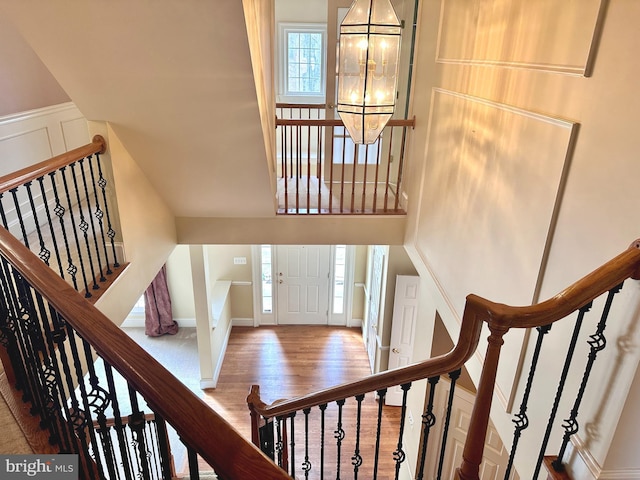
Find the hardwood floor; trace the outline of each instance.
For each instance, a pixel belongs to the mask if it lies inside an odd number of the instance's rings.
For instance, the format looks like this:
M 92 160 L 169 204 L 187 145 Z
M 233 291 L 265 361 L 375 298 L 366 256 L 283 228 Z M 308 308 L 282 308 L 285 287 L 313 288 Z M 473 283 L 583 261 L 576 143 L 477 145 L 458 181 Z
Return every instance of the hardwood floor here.
M 251 385 L 260 385 L 262 399 L 267 403 L 308 393 L 327 387 L 359 379 L 370 374 L 369 363 L 359 329 L 316 326 L 280 326 L 276 327 L 233 327 L 216 389 L 195 392 L 221 414 L 246 438 L 250 439 L 250 419 L 246 401 Z M 359 478 L 372 478 L 378 403 L 374 394 L 367 394 L 363 402 L 359 451 L 363 458 L 363 464 L 359 471 Z M 382 420 L 382 436 L 378 475 L 379 480 L 394 478 L 396 465 L 392 453 L 397 448 L 400 408 L 384 406 Z M 341 478 L 354 478 L 351 456 L 355 453 L 355 437 L 356 401 L 348 398 L 343 413 L 343 427 L 346 432 L 341 451 Z M 337 423 L 337 405 L 328 405 L 326 416 L 324 470 L 324 478 L 336 477 L 337 453 L 334 436 Z M 309 437 L 308 451 L 312 467 L 308 478 L 319 478 L 320 448 L 319 426 L 313 423 L 319 416 L 318 409 L 313 409 L 309 428 L 317 434 Z M 296 477 L 302 477 L 304 473 L 299 465 L 305 460 L 304 415 L 300 412 L 295 419 L 296 444 L 295 449 Z M 192 385 L 194 381 L 180 378 L 180 369 L 174 370 L 168 364 L 170 358 L 161 361 L 182 380 Z M 177 472 L 185 472 L 186 464 L 176 464 Z M 211 469 L 205 464 L 201 464 L 201 472 Z
M 225 413 L 225 417 L 249 440 L 251 435 L 248 410 L 245 399 L 252 384 L 260 385 L 262 400 L 268 403 L 309 393 L 327 387 L 359 379 L 370 374 L 369 363 L 359 329 L 315 326 L 279 326 L 254 328 L 233 328 L 217 388 L 205 391 L 204 400 L 214 408 Z M 363 400 L 359 451 L 365 461 L 359 472 L 362 478 L 370 478 L 373 464 L 378 404 L 373 393 Z M 384 407 L 382 428 L 384 432 L 381 448 L 379 479 L 394 478 L 395 464 L 391 455 L 397 446 L 400 411 L 399 407 Z M 343 412 L 343 427 L 346 433 L 341 452 L 341 478 L 353 478 L 351 459 L 355 451 L 356 400 L 347 399 Z M 325 478 L 336 477 L 337 451 L 334 435 L 337 423 L 337 404 L 328 405 L 325 421 Z M 319 410 L 314 408 L 310 416 L 310 429 L 314 434 L 309 436 L 308 452 L 312 466 L 309 478 L 319 478 L 320 453 Z M 296 444 L 295 448 L 296 476 L 302 476 L 301 464 L 305 458 L 304 429 L 304 416 L 300 411 L 295 418 Z

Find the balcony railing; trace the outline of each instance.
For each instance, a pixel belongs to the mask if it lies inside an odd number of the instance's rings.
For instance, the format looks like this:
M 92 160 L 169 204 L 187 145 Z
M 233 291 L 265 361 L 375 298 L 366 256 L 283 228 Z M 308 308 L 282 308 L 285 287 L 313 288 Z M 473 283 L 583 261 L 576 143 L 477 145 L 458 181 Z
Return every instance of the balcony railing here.
M 277 104 L 276 134 L 278 165 L 278 214 L 377 214 L 392 215 L 405 213 L 401 197 L 405 157 L 405 147 L 409 128 L 414 126 L 415 120 L 391 120 L 376 142 L 370 145 L 355 145 L 351 140 L 341 120 L 324 119 L 324 105 L 304 104 Z

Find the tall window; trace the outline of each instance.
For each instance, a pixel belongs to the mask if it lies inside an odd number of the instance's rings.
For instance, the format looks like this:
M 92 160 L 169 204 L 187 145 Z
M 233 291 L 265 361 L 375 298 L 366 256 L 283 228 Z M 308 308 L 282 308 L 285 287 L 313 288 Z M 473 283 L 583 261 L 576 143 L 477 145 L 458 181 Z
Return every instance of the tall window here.
M 286 96 L 324 96 L 325 86 L 325 50 L 326 27 L 322 25 L 294 24 L 280 24 L 281 52 L 281 91 Z
M 272 249 L 270 245 L 262 245 L 260 250 L 261 256 L 261 276 L 262 290 L 261 288 L 262 296 L 262 313 L 273 313 L 273 299 L 272 276 Z
M 346 245 L 337 245 L 335 248 L 334 282 L 333 295 L 333 314 L 344 314 L 345 298 L 345 284 L 346 262 Z

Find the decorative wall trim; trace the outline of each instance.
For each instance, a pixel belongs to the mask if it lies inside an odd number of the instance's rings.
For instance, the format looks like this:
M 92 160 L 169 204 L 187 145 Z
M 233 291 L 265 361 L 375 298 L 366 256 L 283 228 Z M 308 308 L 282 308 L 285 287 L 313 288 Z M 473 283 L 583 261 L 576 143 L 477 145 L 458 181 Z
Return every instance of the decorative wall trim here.
M 566 2 L 565 5 L 553 4 L 556 15 L 550 15 L 534 2 L 521 1 L 521 6 L 515 2 L 509 14 L 523 17 L 536 11 L 523 12 L 519 10 L 538 8 L 538 21 L 545 30 L 543 18 L 548 22 L 552 21 L 559 24 L 547 25 L 546 30 L 556 32 L 559 43 L 566 31 L 574 31 L 584 26 L 582 31 L 575 32 L 576 44 L 564 46 L 569 49 L 560 60 L 552 58 L 553 50 L 542 44 L 534 51 L 531 46 L 534 42 L 526 41 L 536 33 L 526 30 L 528 23 L 512 19 L 511 23 L 515 25 L 526 25 L 518 30 L 512 30 L 510 34 L 501 29 L 492 29 L 490 24 L 481 21 L 489 16 L 486 10 L 492 9 L 492 15 L 498 23 L 502 20 L 500 8 L 488 2 L 470 2 L 466 0 L 462 5 L 450 0 L 442 0 L 438 30 L 436 58 L 436 63 L 510 68 L 542 71 L 577 76 L 590 76 L 600 41 L 608 0 L 593 0 L 577 7 Z M 495 48 L 491 52 L 491 45 L 504 44 L 511 41 L 514 45 L 512 49 Z M 528 46 L 518 52 L 516 44 Z M 463 24 L 464 18 L 473 19 Z M 448 30 L 454 31 L 448 38 Z M 464 31 L 464 35 L 460 37 L 460 31 Z M 580 16 L 576 13 L 580 7 Z M 482 11 L 483 4 L 487 9 Z
M 239 281 L 233 280 L 235 281 L 231 281 L 231 286 L 252 286 L 253 284 L 253 282 L 249 281 Z
M 70 110 L 77 110 L 77 108 L 73 102 L 67 102 L 61 104 L 25 111 L 0 117 L 0 126 L 10 123 L 15 123 L 24 121 L 39 117 L 51 115 L 55 115 L 62 112 Z

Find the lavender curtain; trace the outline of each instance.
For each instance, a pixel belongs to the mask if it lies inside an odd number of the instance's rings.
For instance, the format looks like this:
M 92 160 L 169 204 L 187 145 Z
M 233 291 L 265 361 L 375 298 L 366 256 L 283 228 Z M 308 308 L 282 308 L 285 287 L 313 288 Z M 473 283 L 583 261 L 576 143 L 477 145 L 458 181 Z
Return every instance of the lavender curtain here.
M 178 330 L 178 324 L 172 318 L 171 302 L 166 277 L 166 265 L 163 266 L 147 289 L 144 293 L 145 307 L 145 333 L 149 336 L 160 336 L 166 334 L 176 334 Z

